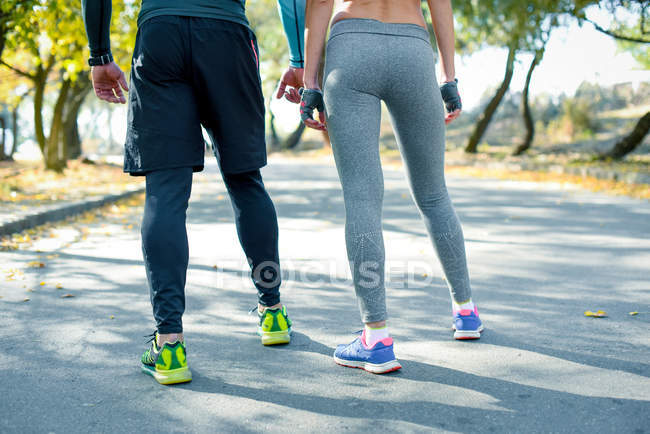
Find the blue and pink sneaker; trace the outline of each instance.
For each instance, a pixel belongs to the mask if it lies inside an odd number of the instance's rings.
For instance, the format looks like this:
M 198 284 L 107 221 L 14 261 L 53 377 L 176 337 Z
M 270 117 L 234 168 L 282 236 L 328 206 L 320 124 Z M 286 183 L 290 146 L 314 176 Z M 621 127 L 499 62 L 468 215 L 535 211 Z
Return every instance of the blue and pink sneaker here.
M 397 370 L 401 368 L 400 363 L 396 360 L 393 349 L 393 339 L 389 337 L 378 342 L 372 347 L 366 347 L 365 330 L 362 335 L 358 337 L 351 343 L 347 345 L 339 345 L 335 351 L 333 356 L 336 363 L 343 366 L 362 369 L 375 374 L 382 374 Z
M 475 305 L 474 310 L 464 309 L 454 312 L 452 329 L 454 330 L 454 339 L 463 340 L 480 339 L 482 333 L 484 328 L 478 314 L 478 311 Z

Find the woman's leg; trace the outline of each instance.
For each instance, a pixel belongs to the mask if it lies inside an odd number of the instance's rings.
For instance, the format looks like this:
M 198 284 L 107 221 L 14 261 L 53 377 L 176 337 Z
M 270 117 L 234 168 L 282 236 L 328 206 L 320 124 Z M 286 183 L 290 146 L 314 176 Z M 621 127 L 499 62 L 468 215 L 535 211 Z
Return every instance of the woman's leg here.
M 328 86 L 325 93 L 328 116 L 328 126 L 337 167 L 343 191 L 346 214 L 345 233 L 347 252 L 363 323 L 383 322 L 386 318 L 386 309 L 384 279 L 384 267 L 385 253 L 381 226 L 383 195 L 383 175 L 380 162 L 378 145 L 381 114 L 380 100 L 375 96 L 350 89 L 340 89 L 335 86 Z
M 343 190 L 346 213 L 345 231 L 347 251 L 362 319 L 365 324 L 363 334 L 348 345 L 339 345 L 334 354 L 335 363 L 345 366 L 359 368 L 375 373 L 389 372 L 402 368 L 393 353 L 393 343 L 385 326 L 386 310 L 384 279 L 384 265 L 385 255 L 381 224 L 383 193 L 383 176 L 379 154 L 379 138 L 381 114 L 380 99 L 371 93 L 359 90 L 360 81 L 347 81 L 356 71 L 354 62 L 350 62 L 327 74 L 324 91 L 329 133 Z
M 409 76 L 400 76 L 395 78 L 401 85 L 389 87 L 394 91 L 388 92 L 385 98 L 405 165 L 413 197 L 420 211 L 443 268 L 453 301 L 459 305 L 471 300 L 471 293 L 462 228 L 448 195 L 444 175 L 445 130 L 443 106 L 439 89 L 436 82 L 434 59 L 430 48 L 417 39 L 405 40 L 413 43 L 404 45 L 402 52 L 404 58 L 398 60 L 408 64 Z

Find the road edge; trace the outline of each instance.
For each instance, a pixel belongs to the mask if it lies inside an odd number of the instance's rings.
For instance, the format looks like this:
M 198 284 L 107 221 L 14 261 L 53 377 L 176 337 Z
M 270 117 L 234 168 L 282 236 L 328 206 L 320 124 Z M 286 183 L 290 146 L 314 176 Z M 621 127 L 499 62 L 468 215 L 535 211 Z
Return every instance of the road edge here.
M 83 200 L 70 203 L 17 218 L 17 219 L 0 224 L 0 236 L 4 236 L 9 235 L 47 223 L 63 220 L 68 217 L 88 211 L 129 197 L 141 193 L 145 191 L 145 187 L 143 186 L 125 191 L 121 193 L 105 195 L 95 199 Z

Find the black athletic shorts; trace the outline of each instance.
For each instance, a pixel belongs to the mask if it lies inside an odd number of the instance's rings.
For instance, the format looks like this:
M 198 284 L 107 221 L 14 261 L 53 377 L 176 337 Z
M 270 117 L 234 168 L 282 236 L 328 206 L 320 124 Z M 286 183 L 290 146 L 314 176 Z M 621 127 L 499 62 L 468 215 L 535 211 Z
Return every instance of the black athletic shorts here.
M 181 167 L 191 167 L 196 171 L 202 170 L 204 165 L 204 142 L 200 125 L 206 129 L 212 141 L 222 172 L 232 174 L 259 169 L 266 164 L 264 103 L 259 72 L 259 59 L 256 38 L 253 32 L 242 24 L 217 19 L 173 16 L 158 16 L 145 21 L 138 31 L 132 63 L 129 94 L 128 123 L 125 153 L 124 171 L 136 175 L 142 175 L 149 171 Z

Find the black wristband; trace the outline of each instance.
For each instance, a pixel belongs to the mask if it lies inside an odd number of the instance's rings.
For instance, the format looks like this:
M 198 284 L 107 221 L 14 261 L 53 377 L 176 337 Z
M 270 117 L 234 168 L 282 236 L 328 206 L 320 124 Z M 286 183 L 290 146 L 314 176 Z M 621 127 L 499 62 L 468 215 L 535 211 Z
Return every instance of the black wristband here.
M 110 52 L 108 53 L 100 56 L 90 57 L 88 61 L 89 66 L 98 66 L 105 65 L 109 63 L 113 62 L 113 57 L 111 53 Z
M 323 94 L 321 90 L 300 88 L 299 92 L 301 96 L 300 110 L 301 118 L 303 122 L 307 119 L 314 119 L 314 110 L 318 110 L 320 113 L 324 113 L 325 109 L 323 98 Z
M 457 87 L 458 79 L 454 79 L 454 81 L 444 83 L 440 88 L 441 94 L 447 110 L 450 113 L 456 110 L 462 109 L 462 105 L 460 96 Z

